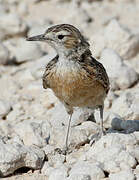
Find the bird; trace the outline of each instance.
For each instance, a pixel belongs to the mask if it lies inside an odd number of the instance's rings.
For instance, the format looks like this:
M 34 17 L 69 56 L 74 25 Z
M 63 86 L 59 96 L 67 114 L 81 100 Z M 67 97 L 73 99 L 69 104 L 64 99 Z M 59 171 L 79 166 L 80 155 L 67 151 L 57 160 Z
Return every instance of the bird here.
M 43 88 L 45 89 L 50 88 L 54 93 L 57 98 L 62 102 L 69 117 L 66 136 L 65 141 L 65 149 L 68 150 L 68 142 L 70 126 L 71 121 L 72 117 L 75 107 L 95 109 L 99 109 L 100 113 L 100 134 L 99 132 L 100 137 L 104 135 L 103 121 L 103 117 L 104 101 L 107 95 L 110 88 L 109 79 L 106 71 L 103 65 L 92 56 L 90 49 L 90 45 L 86 39 L 76 27 L 72 25 L 68 24 L 57 24 L 59 25 L 54 25 L 50 27 L 42 34 L 30 37 L 27 37 L 27 41 L 40 41 L 45 42 L 53 48 L 56 52 L 56 56 L 51 60 L 49 62 L 46 66 L 42 79 Z

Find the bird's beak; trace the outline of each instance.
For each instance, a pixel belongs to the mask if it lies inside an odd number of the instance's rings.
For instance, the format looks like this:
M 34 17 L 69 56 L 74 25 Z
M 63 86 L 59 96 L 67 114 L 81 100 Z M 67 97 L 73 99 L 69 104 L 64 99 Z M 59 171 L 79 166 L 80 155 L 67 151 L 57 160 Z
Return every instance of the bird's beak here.
M 39 35 L 31 37 L 27 37 L 26 40 L 29 41 L 40 41 L 49 40 L 43 35 L 45 34 L 40 34 L 42 35 Z

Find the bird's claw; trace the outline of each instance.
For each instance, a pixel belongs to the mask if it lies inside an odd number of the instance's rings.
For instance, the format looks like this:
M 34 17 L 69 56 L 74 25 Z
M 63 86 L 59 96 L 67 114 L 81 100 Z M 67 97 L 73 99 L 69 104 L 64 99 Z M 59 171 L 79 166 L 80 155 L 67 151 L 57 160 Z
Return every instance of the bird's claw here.
M 61 154 L 66 156 L 68 154 L 72 152 L 67 148 L 59 149 L 61 148 L 56 148 L 55 151 L 56 153 Z
M 100 131 L 100 132 L 95 134 L 91 137 L 90 144 L 91 146 L 96 142 L 103 136 L 107 133 L 104 131 Z

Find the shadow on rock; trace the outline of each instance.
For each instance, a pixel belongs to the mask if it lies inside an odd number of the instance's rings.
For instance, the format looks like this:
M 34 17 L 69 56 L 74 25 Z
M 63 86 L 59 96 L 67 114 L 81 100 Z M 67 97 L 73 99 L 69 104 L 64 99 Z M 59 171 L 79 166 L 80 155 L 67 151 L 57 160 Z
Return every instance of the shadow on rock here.
M 117 118 L 113 118 L 111 124 L 112 127 L 111 130 L 109 128 L 108 133 L 110 132 L 114 132 L 116 129 L 116 132 L 119 131 L 122 133 L 126 133 L 127 134 L 132 133 L 136 131 L 139 131 L 139 120 L 124 120 Z

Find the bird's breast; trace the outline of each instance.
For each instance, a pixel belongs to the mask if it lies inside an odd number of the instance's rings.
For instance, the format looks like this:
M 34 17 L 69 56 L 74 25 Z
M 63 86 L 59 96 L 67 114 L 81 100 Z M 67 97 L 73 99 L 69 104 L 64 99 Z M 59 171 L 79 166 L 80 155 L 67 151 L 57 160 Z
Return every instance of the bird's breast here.
M 57 66 L 54 70 L 52 77 L 52 79 L 51 86 L 54 92 L 60 96 L 64 98 L 72 96 L 73 93 L 75 89 L 79 88 L 81 79 L 82 78 L 84 77 L 81 77 L 81 71 L 79 66 L 77 65 L 74 66 L 70 64 L 69 66 L 69 64 L 66 66 Z
M 58 98 L 63 102 L 65 102 L 70 105 L 73 106 L 86 106 L 86 102 L 88 105 L 93 102 L 94 97 L 96 97 L 100 94 L 99 93 L 100 88 L 103 89 L 103 87 L 99 87 L 100 85 L 99 83 L 87 76 L 87 74 L 85 70 L 79 66 L 73 65 L 75 66 L 70 65 L 72 66 L 65 66 L 67 67 L 62 66 L 56 67 L 49 73 L 49 77 L 47 77 L 49 81 L 50 87 Z

